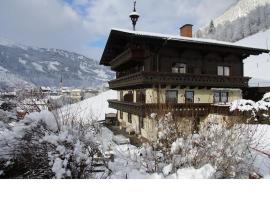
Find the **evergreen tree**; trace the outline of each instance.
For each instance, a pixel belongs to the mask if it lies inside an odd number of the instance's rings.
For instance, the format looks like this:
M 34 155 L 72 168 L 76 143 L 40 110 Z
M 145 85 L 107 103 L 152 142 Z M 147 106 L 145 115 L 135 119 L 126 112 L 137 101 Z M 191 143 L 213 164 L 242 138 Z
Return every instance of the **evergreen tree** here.
M 208 35 L 209 34 L 214 34 L 215 32 L 215 28 L 213 20 L 212 19 L 209 25 Z

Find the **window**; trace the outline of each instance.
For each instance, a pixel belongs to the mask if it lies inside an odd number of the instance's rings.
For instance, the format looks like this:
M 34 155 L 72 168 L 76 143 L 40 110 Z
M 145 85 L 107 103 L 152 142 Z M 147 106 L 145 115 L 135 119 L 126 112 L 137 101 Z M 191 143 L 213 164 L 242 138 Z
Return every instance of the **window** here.
M 224 67 L 224 76 L 230 76 L 230 67 Z
M 186 91 L 185 94 L 185 102 L 188 103 L 194 103 L 194 91 Z
M 133 92 L 132 91 L 128 91 L 128 93 L 124 95 L 123 99 L 124 99 L 125 102 L 133 102 Z
M 226 66 L 218 66 L 218 76 L 230 76 L 230 67 Z
M 183 63 L 176 63 L 172 68 L 172 73 L 176 73 L 185 74 L 187 70 L 187 65 Z
M 120 119 L 123 119 L 123 113 L 124 112 L 120 111 Z
M 177 67 L 173 67 L 172 69 L 172 73 L 178 73 L 178 68 Z
M 214 94 L 214 103 L 227 103 L 228 101 L 228 92 L 224 91 L 215 91 Z
M 178 91 L 176 90 L 169 90 L 167 91 L 166 92 L 166 103 L 177 103 L 178 101 Z
M 223 76 L 223 67 L 222 66 L 218 66 L 218 74 L 219 76 Z
M 228 92 L 221 92 L 221 96 L 220 94 L 221 98 L 220 99 L 222 103 L 227 103 L 228 101 Z
M 141 103 L 145 103 L 146 101 L 146 91 L 144 90 L 137 90 L 136 93 L 136 102 Z
M 132 116 L 129 112 L 128 114 L 128 122 L 131 123 L 132 123 Z

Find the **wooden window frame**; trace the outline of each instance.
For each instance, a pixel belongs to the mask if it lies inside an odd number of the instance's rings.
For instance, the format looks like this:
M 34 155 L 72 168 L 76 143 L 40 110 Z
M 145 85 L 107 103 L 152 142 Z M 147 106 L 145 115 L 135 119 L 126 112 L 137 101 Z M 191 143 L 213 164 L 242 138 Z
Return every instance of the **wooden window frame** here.
M 139 103 L 146 103 L 146 90 L 144 89 L 140 89 L 142 90 L 136 90 L 136 102 Z
M 188 70 L 187 69 L 187 64 L 185 63 L 174 63 L 174 64 L 172 68 L 172 73 L 185 74 L 186 74 Z M 181 69 L 184 69 L 184 72 L 181 72 Z M 175 71 L 173 70 L 176 69 Z
M 219 65 L 221 66 L 217 66 L 217 75 L 220 76 L 230 76 L 231 74 L 231 67 L 229 66 L 223 66 Z M 228 69 L 228 73 L 229 71 L 228 75 L 225 75 L 225 71 L 227 71 L 224 69 Z M 219 69 L 222 68 L 222 74 L 219 74 Z
M 195 92 L 190 90 L 186 90 L 185 93 L 185 102 L 186 104 L 190 104 L 194 103 L 194 100 Z M 192 101 L 193 102 L 188 102 L 187 99 L 187 93 L 190 93 L 188 92 L 192 93 L 193 98 Z
M 213 103 L 216 103 L 214 104 L 219 103 L 224 103 L 225 104 L 229 102 L 229 92 L 225 91 L 214 91 L 213 98 Z M 226 101 L 224 101 L 226 102 L 222 101 L 222 93 L 225 94 L 226 94 Z M 216 101 L 215 98 L 215 94 L 218 94 L 219 97 L 217 98 L 220 100 Z
M 165 100 L 166 104 L 174 103 L 178 103 L 178 90 L 166 90 L 165 93 Z M 167 96 L 168 96 L 167 93 L 170 92 L 176 92 L 176 102 L 169 102 Z

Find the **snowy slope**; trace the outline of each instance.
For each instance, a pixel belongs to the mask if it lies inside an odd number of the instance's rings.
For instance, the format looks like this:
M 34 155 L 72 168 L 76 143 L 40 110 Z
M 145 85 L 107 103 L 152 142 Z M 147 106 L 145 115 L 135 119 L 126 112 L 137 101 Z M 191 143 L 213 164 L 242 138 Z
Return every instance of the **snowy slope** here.
M 270 28 L 270 0 L 240 0 L 230 8 L 223 14 L 217 18 L 213 20 L 213 25 L 209 22 L 206 26 L 199 29 L 196 33 L 196 37 L 216 39 L 217 40 L 233 42 L 238 41 L 244 38 L 257 33 L 261 31 L 264 31 Z
M 0 91 L 3 90 L 3 91 L 8 90 L 13 88 L 20 89 L 26 88 L 30 88 L 34 87 L 34 85 L 30 83 L 29 83 L 23 79 L 23 78 L 16 75 L 12 73 L 11 73 L 6 69 L 1 66 L 0 67 Z
M 224 12 L 224 14 L 214 20 L 214 25 L 223 24 L 227 21 L 230 22 L 235 20 L 238 18 L 246 16 L 249 12 L 260 6 L 263 6 L 269 3 L 270 3 L 270 0 L 239 0 L 235 5 L 231 6 L 228 10 Z
M 104 92 L 94 97 L 85 100 L 78 103 L 67 106 L 63 108 L 63 111 L 65 115 L 69 115 L 71 113 L 75 118 L 79 120 L 84 120 L 82 121 L 86 122 L 93 120 L 104 120 L 105 118 L 105 113 L 116 113 L 116 110 L 110 108 L 109 109 L 107 100 L 110 99 L 117 99 L 117 92 L 112 90 L 111 90 Z
M 269 81 L 267 86 L 270 86 L 270 54 L 262 54 L 258 56 L 251 56 L 248 58 L 244 60 L 244 72 L 245 76 L 253 77 L 257 79 L 261 79 L 267 81 Z M 264 32 L 260 32 L 237 42 L 237 44 L 244 45 L 251 45 L 255 46 L 259 48 L 270 48 L 270 29 Z

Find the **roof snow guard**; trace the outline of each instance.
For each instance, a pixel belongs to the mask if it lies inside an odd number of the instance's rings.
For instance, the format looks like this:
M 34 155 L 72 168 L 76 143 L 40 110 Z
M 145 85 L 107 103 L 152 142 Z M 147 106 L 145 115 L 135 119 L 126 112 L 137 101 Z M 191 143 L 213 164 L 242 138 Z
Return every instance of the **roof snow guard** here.
M 220 49 L 233 50 L 237 50 L 241 53 L 247 57 L 251 55 L 258 55 L 262 53 L 269 53 L 270 51 L 266 49 L 262 49 L 249 46 L 245 46 L 228 42 L 219 41 L 211 39 L 192 38 L 188 37 L 179 36 L 155 33 L 148 32 L 134 31 L 122 29 L 112 29 L 109 36 L 107 43 L 100 61 L 100 64 L 109 66 L 109 62 L 117 55 L 125 50 L 126 45 L 130 42 L 135 39 L 142 39 L 146 43 L 150 41 L 165 41 L 178 45 L 194 45 L 199 48 L 211 47 Z

